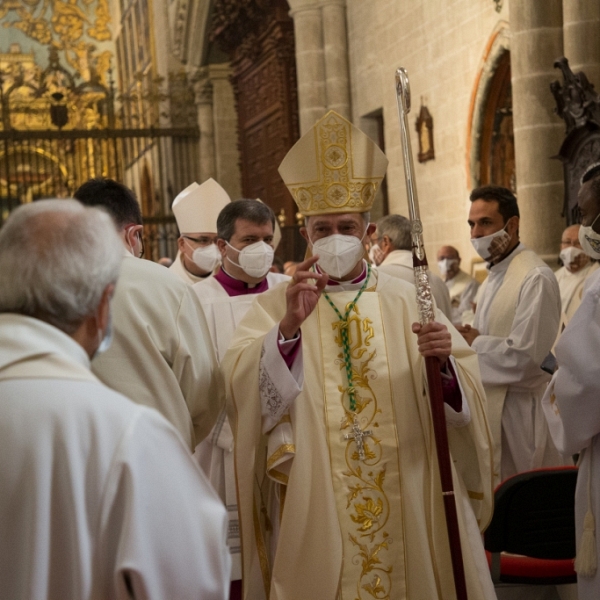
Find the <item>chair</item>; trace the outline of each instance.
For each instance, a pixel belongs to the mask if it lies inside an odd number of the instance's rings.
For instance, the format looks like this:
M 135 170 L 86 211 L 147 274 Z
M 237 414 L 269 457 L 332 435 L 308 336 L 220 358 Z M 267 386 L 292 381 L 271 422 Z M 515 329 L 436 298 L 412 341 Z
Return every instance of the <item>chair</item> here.
M 541 469 L 515 475 L 501 483 L 495 490 L 495 508 L 492 520 L 484 535 L 484 543 L 494 584 L 562 585 L 576 582 L 577 578 L 574 570 L 575 544 L 574 500 L 577 475 L 577 467 L 558 467 Z

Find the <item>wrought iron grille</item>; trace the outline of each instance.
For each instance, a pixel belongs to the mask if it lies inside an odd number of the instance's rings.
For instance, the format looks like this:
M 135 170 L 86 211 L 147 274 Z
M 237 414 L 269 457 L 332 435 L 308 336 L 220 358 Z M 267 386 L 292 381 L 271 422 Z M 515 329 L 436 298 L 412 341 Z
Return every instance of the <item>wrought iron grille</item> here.
M 16 206 L 43 198 L 68 198 L 87 179 L 102 176 L 117 180 L 136 190 L 141 205 L 145 228 L 145 257 L 155 260 L 162 256 L 175 256 L 178 231 L 170 208 L 174 195 L 199 177 L 199 134 L 189 90 L 178 77 L 176 84 L 158 79 L 148 82 L 140 80 L 137 93 L 119 96 L 114 91 L 112 81 L 107 89 L 96 76 L 92 81 L 76 85 L 73 77 L 61 67 L 56 56 L 51 54 L 50 65 L 35 82 L 15 74 L 0 73 L 0 226 Z

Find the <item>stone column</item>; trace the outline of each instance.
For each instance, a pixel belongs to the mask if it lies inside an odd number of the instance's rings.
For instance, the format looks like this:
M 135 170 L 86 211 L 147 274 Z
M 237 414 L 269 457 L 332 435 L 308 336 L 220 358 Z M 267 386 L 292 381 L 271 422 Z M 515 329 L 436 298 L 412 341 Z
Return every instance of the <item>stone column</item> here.
M 216 178 L 215 144 L 214 135 L 213 100 L 213 87 L 208 75 L 208 69 L 201 69 L 193 84 L 195 96 L 195 102 L 197 109 L 197 117 L 200 134 L 199 146 L 200 162 L 200 177 L 202 183 L 209 178 Z
M 208 68 L 213 91 L 213 118 L 216 180 L 225 189 L 232 199 L 241 198 L 241 179 L 238 128 L 238 119 L 236 110 L 234 93 L 230 78 L 232 73 L 229 63 L 211 64 Z
M 300 132 L 301 136 L 312 127 L 316 120 L 323 116 L 327 109 L 327 97 L 323 43 L 323 32 L 322 15 L 320 7 L 314 3 L 307 4 L 299 2 L 289 2 L 292 9 L 290 14 L 294 20 L 294 28 L 295 38 Z
M 322 8 L 324 52 L 326 84 L 327 110 L 334 110 L 346 118 L 351 120 L 349 80 L 348 49 L 345 0 L 323 0 Z
M 564 54 L 567 58 L 573 72 L 584 71 L 590 82 L 595 85 L 596 90 L 600 90 L 600 2 L 593 0 L 563 0 L 564 38 Z
M 562 0 L 546 0 L 542 3 L 529 0 L 510 0 L 510 24 L 512 32 L 511 55 L 512 84 L 517 193 L 521 216 L 520 232 L 522 241 L 529 247 L 544 257 L 556 256 L 564 223 L 561 213 L 563 202 L 563 172 L 561 162 L 550 157 L 557 153 L 564 136 L 564 123 L 553 113 L 554 101 L 548 85 L 558 77 L 553 65 L 554 61 L 563 54 Z

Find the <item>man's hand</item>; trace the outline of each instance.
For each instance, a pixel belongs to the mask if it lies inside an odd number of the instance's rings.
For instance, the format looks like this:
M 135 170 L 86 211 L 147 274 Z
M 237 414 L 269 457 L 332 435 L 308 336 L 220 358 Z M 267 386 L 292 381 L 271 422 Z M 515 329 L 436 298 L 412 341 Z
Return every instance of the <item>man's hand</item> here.
M 295 273 L 286 291 L 286 302 L 287 308 L 286 313 L 280 323 L 279 330 L 286 340 L 294 337 L 307 317 L 312 313 L 328 280 L 328 274 L 320 274 L 309 270 L 318 260 L 319 256 L 313 256 L 298 265 Z M 315 280 L 313 285 L 307 280 Z
M 413 333 L 417 334 L 418 349 L 423 357 L 436 356 L 443 366 L 452 352 L 451 335 L 445 325 L 434 321 L 423 326 L 418 323 L 413 323 L 412 328 Z
M 467 343 L 471 346 L 476 337 L 480 336 L 480 332 L 476 329 L 467 324 L 468 325 L 457 325 L 456 328 L 463 337 Z

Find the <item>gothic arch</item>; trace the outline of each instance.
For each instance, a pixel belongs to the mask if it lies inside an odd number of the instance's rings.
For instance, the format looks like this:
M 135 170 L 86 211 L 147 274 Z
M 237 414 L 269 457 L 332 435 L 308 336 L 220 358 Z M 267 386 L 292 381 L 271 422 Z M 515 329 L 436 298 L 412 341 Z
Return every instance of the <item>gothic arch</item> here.
M 508 23 L 500 22 L 490 38 L 473 91 L 469 119 L 469 130 L 467 136 L 467 168 L 469 189 L 488 183 L 494 183 L 515 189 L 516 185 L 514 177 L 514 145 L 512 141 L 512 108 L 510 70 L 510 55 Z

